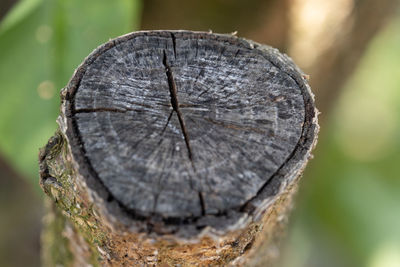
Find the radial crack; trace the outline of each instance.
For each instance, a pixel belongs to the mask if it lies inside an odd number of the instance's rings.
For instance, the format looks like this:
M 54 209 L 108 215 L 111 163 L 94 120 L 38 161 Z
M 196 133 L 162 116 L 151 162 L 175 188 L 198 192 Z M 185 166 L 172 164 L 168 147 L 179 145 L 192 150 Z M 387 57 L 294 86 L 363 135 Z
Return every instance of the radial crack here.
M 171 118 L 173 114 L 173 111 L 175 110 L 171 110 L 170 115 L 168 117 L 167 122 L 162 130 L 161 134 L 159 135 L 162 135 L 165 131 L 167 127 L 169 124 Z
M 184 121 L 183 116 L 179 108 L 179 104 L 178 102 L 176 85 L 173 76 L 171 68 L 168 64 L 167 62 L 167 58 L 165 50 L 163 52 L 163 64 L 165 68 L 169 87 L 171 103 L 173 110 L 176 112 L 182 132 L 186 145 L 188 151 L 188 155 L 193 167 L 192 155 L 192 151 L 190 145 L 188 134 L 186 129 Z
M 200 205 L 202 214 L 202 216 L 204 216 L 206 212 L 204 199 L 203 194 L 200 190 L 198 193 Z
M 174 56 L 176 60 L 176 55 L 177 57 L 176 52 L 176 39 L 175 35 L 171 32 L 171 36 L 173 44 Z

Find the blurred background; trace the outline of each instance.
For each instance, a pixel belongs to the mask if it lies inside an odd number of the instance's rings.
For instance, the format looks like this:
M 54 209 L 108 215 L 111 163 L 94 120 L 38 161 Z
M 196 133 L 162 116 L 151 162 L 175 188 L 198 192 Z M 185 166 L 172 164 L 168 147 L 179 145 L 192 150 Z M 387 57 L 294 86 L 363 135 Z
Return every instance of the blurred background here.
M 345 266 L 400 267 L 400 16 L 398 0 L 206 0 L 199 1 L 183 0 L 19 0 L 1 0 L 0 5 L 0 266 L 40 266 L 40 232 L 43 213 L 43 194 L 38 185 L 38 151 L 55 131 L 59 105 L 59 90 L 66 85 L 74 70 L 94 48 L 111 38 L 139 29 L 186 29 L 230 33 L 238 30 L 238 36 L 274 46 L 286 53 L 309 75 L 319 110 L 321 129 L 319 142 L 302 180 L 295 209 L 290 221 L 287 238 L 283 247 L 281 267 Z

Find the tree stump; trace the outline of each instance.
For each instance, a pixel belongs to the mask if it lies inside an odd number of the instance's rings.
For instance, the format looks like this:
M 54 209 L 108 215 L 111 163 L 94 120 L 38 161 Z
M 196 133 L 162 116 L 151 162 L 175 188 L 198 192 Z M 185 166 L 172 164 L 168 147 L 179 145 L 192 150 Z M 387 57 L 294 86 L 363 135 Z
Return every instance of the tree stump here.
M 59 129 L 40 154 L 40 182 L 43 189 L 54 201 L 45 220 L 47 225 L 43 235 L 45 264 L 127 266 L 250 266 L 271 264 L 277 255 L 277 241 L 281 236 L 293 193 L 316 140 L 318 128 L 313 96 L 304 75 L 287 56 L 281 54 L 275 49 L 230 35 L 183 31 L 144 31 L 129 34 L 112 40 L 96 49 L 78 68 L 67 86 L 61 93 L 62 102 Z

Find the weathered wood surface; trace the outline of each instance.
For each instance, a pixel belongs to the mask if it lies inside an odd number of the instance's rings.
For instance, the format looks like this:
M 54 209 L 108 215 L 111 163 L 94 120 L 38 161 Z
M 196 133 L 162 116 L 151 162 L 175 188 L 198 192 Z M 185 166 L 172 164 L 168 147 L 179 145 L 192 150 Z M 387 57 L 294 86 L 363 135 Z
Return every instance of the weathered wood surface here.
M 75 237 L 69 235 L 71 243 L 80 235 L 84 236 L 89 247 L 97 246 L 98 259 L 93 261 L 103 264 L 156 264 L 182 265 L 237 264 L 243 264 L 243 255 L 257 240 L 265 240 L 274 230 L 261 234 L 265 225 L 275 225 L 269 219 L 285 214 L 299 176 L 309 158 L 318 130 L 313 97 L 304 76 L 290 60 L 275 49 L 229 35 L 181 31 L 153 31 L 133 33 L 113 40 L 95 50 L 77 70 L 67 87 L 62 92 L 62 111 L 59 119 L 60 131 L 41 153 L 41 183 L 45 191 L 55 198 L 64 213 L 75 225 Z M 100 241 L 92 237 L 100 235 L 106 237 Z M 83 216 L 85 220 L 81 223 L 76 219 Z

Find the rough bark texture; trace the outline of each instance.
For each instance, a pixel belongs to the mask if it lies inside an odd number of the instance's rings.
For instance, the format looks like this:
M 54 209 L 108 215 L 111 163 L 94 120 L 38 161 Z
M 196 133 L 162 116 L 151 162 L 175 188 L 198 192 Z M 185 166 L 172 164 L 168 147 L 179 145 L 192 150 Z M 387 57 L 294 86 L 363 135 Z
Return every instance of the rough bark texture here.
M 289 58 L 272 48 L 232 36 L 186 31 L 155 31 L 133 33 L 113 40 L 95 50 L 76 71 L 69 84 L 62 92 L 61 114 L 58 120 L 60 129 L 40 153 L 41 184 L 44 190 L 56 203 L 49 210 L 47 239 L 60 233 L 64 237 L 45 249 L 44 256 L 48 265 L 59 263 L 76 266 L 89 263 L 95 265 L 115 265 L 206 266 L 210 265 L 261 266 L 267 263 L 271 264 L 277 256 L 277 246 L 298 180 L 314 146 L 318 129 L 313 97 L 305 77 Z M 66 251 L 56 255 L 53 251 Z

